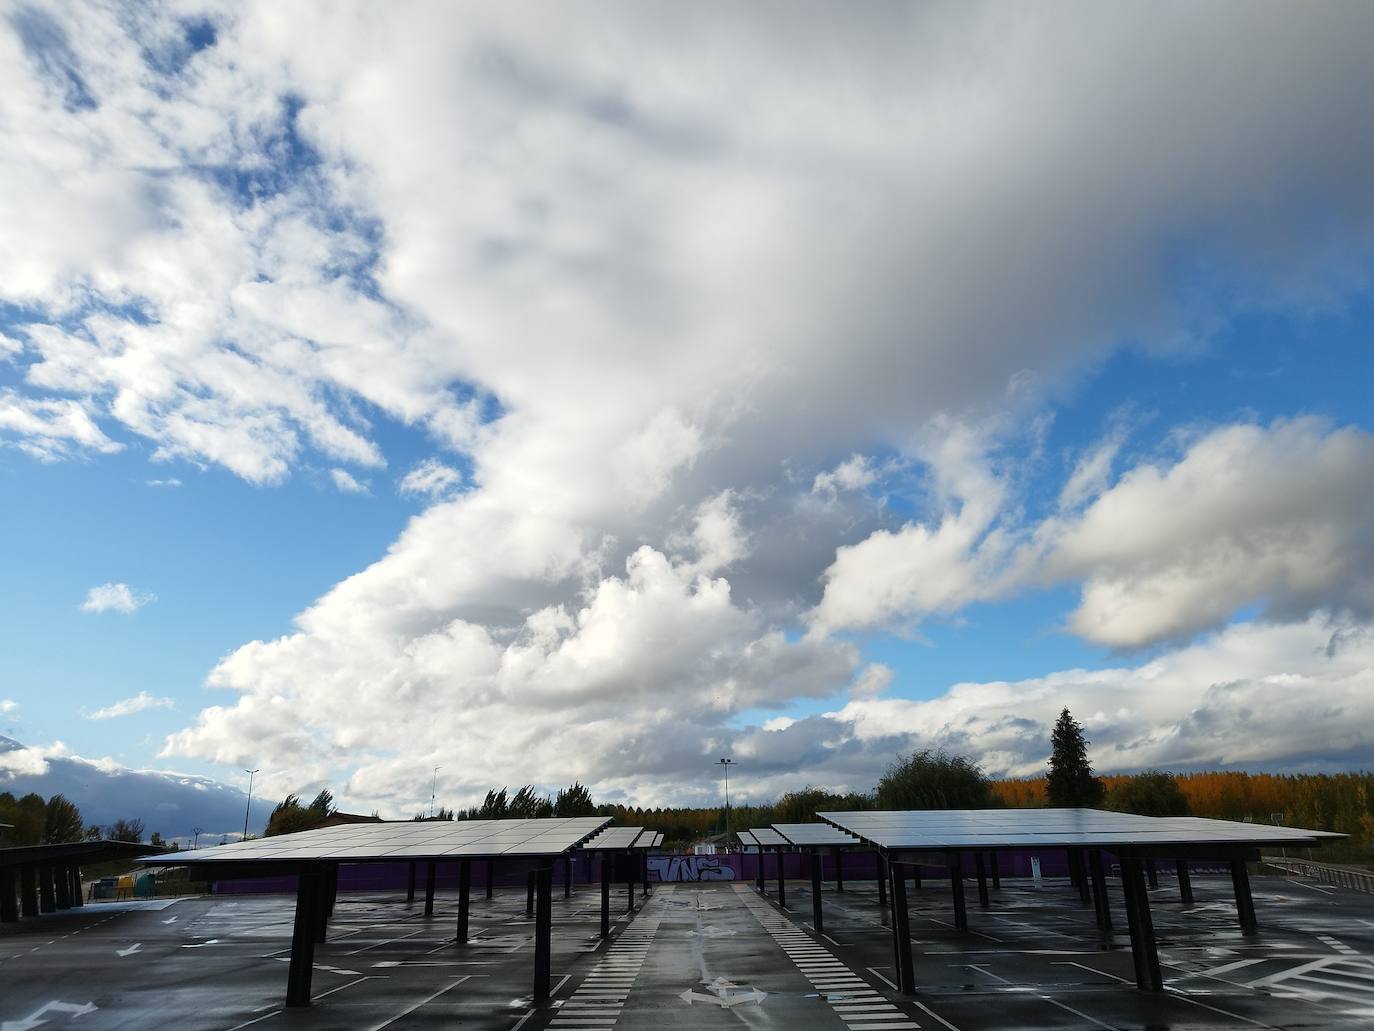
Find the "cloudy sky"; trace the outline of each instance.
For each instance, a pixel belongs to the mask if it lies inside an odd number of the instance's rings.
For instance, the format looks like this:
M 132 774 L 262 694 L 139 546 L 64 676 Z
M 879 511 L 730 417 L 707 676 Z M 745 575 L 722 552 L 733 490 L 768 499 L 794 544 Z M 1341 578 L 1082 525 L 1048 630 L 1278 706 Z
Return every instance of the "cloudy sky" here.
M 268 796 L 329 785 L 348 807 L 406 816 L 427 802 L 436 765 L 440 801 L 464 805 L 493 784 L 589 782 L 599 797 L 657 804 L 717 799 L 716 757 L 734 756 L 736 792 L 757 799 L 808 783 L 866 790 L 899 750 L 940 745 L 977 757 L 996 776 L 1040 770 L 1053 716 L 1065 704 L 1088 726 L 1097 767 L 1333 769 L 1374 763 L 1374 62 L 1374 6 L 1356 3 L 1068 4 L 509 4 L 109 3 L 3 4 L 0 63 L 0 733 L 26 744 L 0 760 L 31 775 L 54 755 L 243 782 L 253 766 Z

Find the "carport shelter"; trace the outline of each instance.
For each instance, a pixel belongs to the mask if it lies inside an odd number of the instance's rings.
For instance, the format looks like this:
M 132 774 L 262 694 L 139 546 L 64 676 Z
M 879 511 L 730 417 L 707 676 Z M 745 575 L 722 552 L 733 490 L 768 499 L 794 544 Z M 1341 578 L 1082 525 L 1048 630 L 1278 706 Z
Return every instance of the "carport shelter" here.
M 1252 934 L 1257 927 L 1246 862 L 1258 860 L 1263 845 L 1314 846 L 1343 834 L 1187 817 L 1149 817 L 1087 809 L 1013 809 L 999 810 L 870 811 L 817 813 L 823 820 L 878 849 L 888 866 L 892 902 L 894 961 L 902 993 L 914 993 L 915 983 L 906 895 L 907 870 L 942 866 L 950 875 L 957 929 L 967 930 L 961 856 L 971 852 L 975 858 L 981 906 L 989 907 L 984 856 L 1013 851 L 1065 851 L 1083 903 L 1089 902 L 1089 881 L 1099 927 L 1110 932 L 1110 909 L 1103 863 L 1104 850 L 1118 857 L 1138 988 L 1162 992 L 1163 985 L 1144 877 L 1145 864 L 1168 859 L 1178 863 L 1180 889 L 1185 903 L 1192 902 L 1186 864 L 1191 860 L 1218 861 L 1229 864 L 1242 932 Z
M 297 876 L 297 892 L 286 996 L 287 1007 L 309 1006 L 315 944 L 324 940 L 336 897 L 339 865 L 407 861 L 426 862 L 429 870 L 427 894 L 432 905 L 435 865 L 444 862 L 460 864 L 457 945 L 466 944 L 472 861 L 483 860 L 534 873 L 537 898 L 535 924 L 534 999 L 540 1003 L 548 999 L 550 978 L 552 873 L 555 861 L 588 840 L 612 821 L 604 817 L 577 818 L 399 822 L 338 826 L 143 859 L 145 864 L 186 866 L 193 878 L 205 880 Z
M 83 905 L 80 869 L 82 863 L 93 864 L 146 856 L 158 851 L 157 847 L 122 841 L 94 840 L 77 842 L 5 847 L 0 849 L 0 922 L 17 922 L 21 917 L 30 917 Z

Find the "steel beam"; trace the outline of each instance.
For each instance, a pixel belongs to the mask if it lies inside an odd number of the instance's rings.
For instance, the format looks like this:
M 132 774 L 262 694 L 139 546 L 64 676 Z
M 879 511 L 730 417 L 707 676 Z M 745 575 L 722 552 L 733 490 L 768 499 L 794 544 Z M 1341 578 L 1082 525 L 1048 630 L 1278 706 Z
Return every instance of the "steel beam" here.
M 424 912 L 425 917 L 433 917 L 436 880 L 436 862 L 427 862 L 426 867 L 426 878 Z
M 486 860 L 486 874 L 485 897 L 489 902 L 493 897 L 494 877 L 495 866 L 493 860 Z
M 303 866 L 298 876 L 296 904 L 288 972 L 287 991 L 285 1006 L 290 1007 L 306 1007 L 310 1006 L 317 921 L 316 908 L 319 904 L 320 876 L 314 865 Z
M 536 1004 L 542 1004 L 548 1000 L 550 993 L 551 967 L 551 904 L 553 871 L 551 859 L 543 859 L 534 875 L 537 895 L 535 921 L 534 977 L 533 996 Z
M 1194 899 L 1188 862 L 1184 860 L 1176 860 L 1176 871 L 1182 905 L 1194 905 Z
M 764 864 L 765 856 L 765 852 L 761 846 L 757 848 L 755 855 L 756 859 L 756 885 L 757 889 L 760 894 L 766 894 L 766 884 Z
M 977 851 L 975 855 L 976 874 L 980 907 L 984 909 L 990 908 L 990 904 L 985 859 L 983 851 Z
M 469 924 L 471 881 L 471 860 L 465 860 L 460 861 L 459 883 L 458 918 L 457 922 L 456 941 L 460 945 L 469 942 Z
M 837 892 L 844 892 L 843 861 L 843 853 L 841 849 L 837 847 L 833 851 L 833 856 L 835 868 L 836 886 Z
M 887 897 L 886 884 L 887 878 L 886 863 L 880 852 L 875 852 L 876 876 L 878 895 L 878 904 L 882 915 L 881 921 L 885 927 L 887 921 Z
M 1147 876 L 1148 888 L 1153 889 L 1159 888 L 1156 864 L 1153 858 L 1145 861 L 1145 867 Z
M 814 848 L 809 851 L 811 882 L 813 923 L 817 934 L 823 934 L 822 889 L 822 866 L 820 852 Z
M 627 912 L 633 912 L 635 907 L 635 857 L 633 852 L 626 852 L 623 858 L 625 864 L 627 895 Z
M 565 854 L 564 859 L 563 895 L 565 899 L 570 898 L 572 893 L 572 858 L 571 854 Z
M 1153 929 L 1148 892 L 1143 879 L 1142 861 L 1135 855 L 1123 854 L 1120 858 L 1121 872 L 1137 986 L 1141 991 L 1159 992 L 1163 990 L 1162 976 Z
M 37 871 L 33 864 L 24 864 L 19 868 L 20 888 L 20 908 L 22 917 L 38 917 L 40 909 Z
M 17 898 L 18 890 L 16 868 L 12 866 L 0 867 L 0 922 L 11 923 L 18 922 L 20 918 Z
M 777 847 L 775 851 L 778 897 L 778 902 L 781 907 L 786 908 L 784 857 L 782 847 Z
M 39 905 L 41 913 L 51 913 L 57 911 L 57 902 L 52 867 L 41 865 L 37 868 L 39 888 Z
M 79 864 L 72 864 L 70 868 L 70 874 L 72 885 L 72 902 L 74 907 L 80 907 L 84 906 L 84 901 L 82 889 L 82 880 Z
M 1231 876 L 1237 905 L 1238 919 L 1243 934 L 1252 935 L 1258 932 L 1258 925 L 1253 900 L 1248 870 L 1245 860 L 1237 858 L 1230 861 Z
M 537 871 L 529 871 L 527 874 L 527 888 L 526 917 L 533 917 L 535 913 L 536 883 L 537 879 Z
M 408 864 L 408 873 L 406 903 L 408 906 L 413 904 L 415 897 L 417 874 L 417 863 L 413 861 Z
M 991 870 L 991 877 L 993 889 L 997 890 L 1001 888 L 1000 877 L 999 853 L 993 850 L 989 855 Z
M 902 994 L 911 995 L 915 993 L 915 976 L 911 945 L 908 907 L 906 893 L 906 870 L 896 864 L 888 864 L 891 875 L 891 891 L 893 916 L 892 925 L 894 952 L 894 965 L 898 979 L 898 989 Z
M 962 872 L 960 852 L 953 852 L 948 854 L 947 863 L 951 884 L 954 920 L 956 928 L 961 931 L 968 931 L 965 893 Z
M 603 940 L 610 936 L 610 900 L 612 873 L 609 854 L 602 853 L 599 857 L 601 880 L 601 916 L 600 935 Z
M 1102 934 L 1110 936 L 1112 932 L 1112 916 L 1101 849 L 1091 849 L 1088 854 L 1088 866 L 1092 885 L 1095 916 L 1097 927 Z

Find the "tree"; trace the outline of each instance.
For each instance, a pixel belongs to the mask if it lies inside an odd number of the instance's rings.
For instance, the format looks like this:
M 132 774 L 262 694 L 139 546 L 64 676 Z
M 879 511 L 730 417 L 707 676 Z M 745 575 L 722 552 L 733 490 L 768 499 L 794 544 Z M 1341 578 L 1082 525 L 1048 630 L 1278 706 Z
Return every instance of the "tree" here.
M 55 794 L 49 798 L 45 806 L 44 823 L 44 843 L 61 843 L 82 841 L 84 826 L 80 812 L 76 805 L 61 794 Z
M 509 805 L 508 817 L 529 819 L 540 818 L 546 818 L 553 815 L 553 804 L 548 798 L 538 795 L 530 784 L 520 788 L 512 798 Z
M 1107 804 L 1110 809 L 1145 816 L 1185 816 L 1190 814 L 1189 804 L 1175 777 L 1166 772 L 1158 770 L 1148 770 L 1139 774 L 1121 779 L 1114 784 L 1107 797 Z
M 166 848 L 167 845 L 159 831 L 153 831 L 149 839 L 149 845 L 160 848 Z
M 822 811 L 848 811 L 870 809 L 873 803 L 871 798 L 855 793 L 844 795 L 829 792 L 817 787 L 808 786 L 800 790 L 787 793 L 780 797 L 773 807 L 774 821 L 780 823 L 798 823 L 815 822 L 819 819 L 815 814 Z
M 508 817 L 509 805 L 507 794 L 507 789 L 504 787 L 498 791 L 494 789 L 490 789 L 485 797 L 484 801 L 478 811 L 478 817 L 482 819 L 502 819 Z
M 336 811 L 332 794 L 328 789 L 322 789 L 307 808 L 320 822 Z
M 596 807 L 587 788 L 575 781 L 569 788 L 559 790 L 553 804 L 553 815 L 557 817 L 577 817 L 594 815 Z
M 323 817 L 302 805 L 296 795 L 290 794 L 275 807 L 270 816 L 265 832 L 265 836 L 272 836 L 293 833 L 311 829 L 317 825 Z
M 1060 714 L 1052 733 L 1052 753 L 1050 757 L 1046 788 L 1048 801 L 1053 806 L 1093 806 L 1101 804 L 1106 795 L 1106 789 L 1102 781 L 1095 776 L 1087 756 L 1087 744 L 1082 727 L 1072 716 L 1066 706 Z
M 138 819 L 125 820 L 121 818 L 115 821 L 106 831 L 106 836 L 109 840 L 116 841 L 138 843 L 142 842 L 145 827 L 142 821 Z
M 948 755 L 942 750 L 925 750 L 897 759 L 880 780 L 877 789 L 877 804 L 879 809 L 943 809 L 996 807 L 999 803 L 980 767 L 966 757 Z
M 11 825 L 12 829 L 6 832 L 8 836 L 7 840 L 10 845 L 34 845 L 43 843 L 46 820 L 46 807 L 43 798 L 34 792 L 17 799 L 7 792 L 0 795 L 0 821 Z

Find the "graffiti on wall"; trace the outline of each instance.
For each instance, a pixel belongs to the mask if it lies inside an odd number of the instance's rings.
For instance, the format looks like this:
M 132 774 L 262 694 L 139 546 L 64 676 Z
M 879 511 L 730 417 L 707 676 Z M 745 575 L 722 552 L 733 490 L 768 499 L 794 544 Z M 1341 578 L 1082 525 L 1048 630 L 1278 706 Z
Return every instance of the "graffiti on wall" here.
M 670 855 L 649 858 L 649 867 L 652 875 L 656 874 L 660 881 L 723 881 L 736 879 L 733 867 L 722 856 Z

